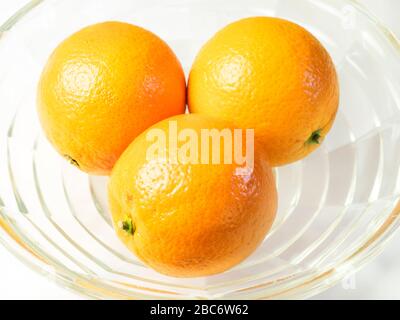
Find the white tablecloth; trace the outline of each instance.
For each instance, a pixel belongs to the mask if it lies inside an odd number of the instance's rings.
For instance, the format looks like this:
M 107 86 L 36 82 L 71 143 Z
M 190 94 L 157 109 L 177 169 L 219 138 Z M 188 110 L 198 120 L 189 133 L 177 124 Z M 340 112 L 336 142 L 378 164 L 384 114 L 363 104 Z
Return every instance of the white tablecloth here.
M 400 233 L 395 240 L 385 249 L 384 253 L 355 275 L 347 279 L 333 288 L 315 297 L 322 299 L 400 299 L 400 257 L 398 248 L 400 247 Z M 60 287 L 43 277 L 34 272 L 20 262 L 11 254 L 7 250 L 0 246 L 0 299 L 77 299 L 81 297 Z M 366 5 L 382 20 L 395 31 L 400 38 L 400 0 L 359 0 Z M 28 1 L 26 0 L 0 0 L 0 24 L 14 13 L 18 9 Z

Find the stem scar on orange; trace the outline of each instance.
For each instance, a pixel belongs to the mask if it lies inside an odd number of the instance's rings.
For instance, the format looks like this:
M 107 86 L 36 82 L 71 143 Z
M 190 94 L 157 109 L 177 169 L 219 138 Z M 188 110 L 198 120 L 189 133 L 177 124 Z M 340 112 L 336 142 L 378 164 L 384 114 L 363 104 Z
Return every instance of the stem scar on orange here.
M 256 135 L 265 147 L 271 165 L 276 166 L 284 165 L 303 158 L 316 149 L 323 142 L 333 123 L 339 106 L 339 88 L 337 74 L 331 58 L 327 51 L 312 34 L 297 24 L 282 19 L 266 17 L 252 17 L 235 22 L 224 28 L 205 44 L 195 60 L 190 73 L 188 88 L 188 101 L 190 112 L 213 116 L 230 122 L 239 127 L 255 129 Z
M 150 126 L 167 117 L 184 113 L 186 100 L 186 84 L 183 70 L 175 55 L 165 42 L 152 33 L 144 29 L 130 24 L 118 22 L 106 22 L 87 27 L 70 36 L 57 47 L 49 59 L 42 73 L 38 89 L 38 111 L 40 120 L 46 135 L 55 148 L 72 164 L 91 174 L 108 175 L 120 155 L 135 137 Z

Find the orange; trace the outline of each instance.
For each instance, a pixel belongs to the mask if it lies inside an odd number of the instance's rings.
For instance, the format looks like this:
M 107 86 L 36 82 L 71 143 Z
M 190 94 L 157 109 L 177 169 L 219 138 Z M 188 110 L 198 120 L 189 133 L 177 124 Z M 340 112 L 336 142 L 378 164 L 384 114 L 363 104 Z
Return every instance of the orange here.
M 117 234 L 127 247 L 148 265 L 163 274 L 178 277 L 194 277 L 211 275 L 222 272 L 234 266 L 250 255 L 262 241 L 273 222 L 277 206 L 277 194 L 273 174 L 262 153 L 257 153 L 257 143 L 255 148 L 253 169 L 244 173 L 236 170 L 244 166 L 234 161 L 230 162 L 211 163 L 213 153 L 205 154 L 210 163 L 203 162 L 201 151 L 193 159 L 198 161 L 176 161 L 175 152 L 170 152 L 170 144 L 175 145 L 171 137 L 175 135 L 170 123 L 176 123 L 178 136 L 200 136 L 203 129 L 233 130 L 223 122 L 200 115 L 181 115 L 160 122 L 136 138 L 123 154 L 114 167 L 109 185 L 109 202 Z M 155 141 L 151 139 L 151 133 L 164 134 L 167 147 L 149 157 L 149 152 L 154 146 Z M 178 140 L 177 146 L 179 150 L 193 140 Z M 221 143 L 219 151 L 222 153 L 225 143 Z M 183 134 L 187 128 L 191 133 Z M 200 151 L 200 143 L 195 143 L 198 147 Z
M 294 23 L 281 19 L 265 17 L 252 17 L 235 22 L 222 29 L 203 47 L 195 60 L 190 75 L 188 87 L 188 104 L 191 112 L 213 116 L 229 122 L 239 127 L 255 129 L 256 135 L 265 147 L 271 165 L 276 166 L 284 165 L 303 158 L 317 148 L 322 142 L 333 124 L 338 109 L 339 93 L 337 74 L 330 55 L 317 39 L 305 29 Z
M 185 92 L 186 88 L 183 70 L 175 55 L 165 42 L 152 33 L 142 28 L 125 23 L 115 22 L 106 22 L 87 27 L 72 35 L 58 46 L 49 59 L 41 77 L 38 90 L 38 110 L 41 123 L 48 138 L 58 152 L 82 170 L 91 174 L 108 175 L 120 155 L 136 136 L 153 124 L 170 116 L 184 113 L 186 100 Z

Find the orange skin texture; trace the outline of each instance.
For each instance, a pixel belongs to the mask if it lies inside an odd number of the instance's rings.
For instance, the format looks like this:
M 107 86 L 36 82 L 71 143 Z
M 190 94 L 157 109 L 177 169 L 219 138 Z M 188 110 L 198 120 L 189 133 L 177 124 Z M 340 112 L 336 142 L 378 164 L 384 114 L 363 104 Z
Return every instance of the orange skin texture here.
M 281 166 L 303 158 L 313 151 L 320 145 L 331 128 L 337 112 L 339 103 L 339 88 L 337 75 L 331 57 L 319 41 L 309 32 L 296 24 L 282 19 L 265 17 L 253 17 L 234 22 L 217 33 L 201 50 L 193 64 L 189 79 L 188 90 L 188 101 L 190 112 L 213 116 L 229 122 L 238 127 L 255 129 L 257 138 L 262 142 L 272 166 Z M 309 140 L 314 132 L 321 134 L 318 141 L 313 143 Z
M 213 128 L 219 129 L 230 128 L 223 122 L 200 115 L 180 115 L 161 122 L 139 136 L 125 151 L 114 167 L 109 185 L 109 202 L 116 231 L 122 242 L 145 263 L 157 271 L 166 275 L 177 277 L 196 277 L 212 275 L 228 270 L 242 261 L 252 253 L 262 241 L 273 223 L 277 208 L 277 193 L 273 174 L 262 153 L 258 153 L 256 143 L 254 169 L 245 176 L 238 175 L 236 169 L 240 167 L 236 164 L 196 164 L 171 162 L 170 153 L 158 154 L 150 159 L 146 159 L 147 150 L 154 141 L 147 141 L 146 134 L 153 128 L 161 129 L 169 137 L 169 120 L 177 120 L 179 133 L 184 128 L 191 128 L 200 135 L 200 129 Z M 127 217 L 131 218 L 136 230 L 133 235 L 123 230 L 120 223 Z M 178 148 L 182 146 L 183 142 L 178 142 Z
M 87 27 L 72 35 L 58 46 L 49 59 L 41 77 L 38 90 L 38 113 L 43 128 L 49 140 L 59 153 L 67 158 L 85 172 L 100 175 L 108 175 L 116 161 L 133 139 L 150 126 L 165 118 L 184 113 L 186 100 L 186 84 L 183 70 L 175 55 L 165 42 L 152 33 L 142 28 L 125 23 L 115 22 L 106 22 Z

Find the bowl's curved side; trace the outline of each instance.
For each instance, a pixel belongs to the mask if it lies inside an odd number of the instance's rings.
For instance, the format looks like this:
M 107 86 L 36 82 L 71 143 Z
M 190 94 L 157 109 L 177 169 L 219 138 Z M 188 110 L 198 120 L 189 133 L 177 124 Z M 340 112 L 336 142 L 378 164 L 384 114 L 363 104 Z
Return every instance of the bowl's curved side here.
M 9 30 L 16 23 L 22 18 L 30 11 L 46 0 L 32 0 L 29 2 L 8 19 L 1 25 L 0 26 L 0 33 Z
M 266 294 L 263 289 L 269 284 L 261 285 L 248 289 L 256 291 L 256 293 L 244 293 L 245 299 L 303 299 L 311 297 L 328 289 L 336 284 L 347 275 L 349 271 L 354 272 L 361 268 L 380 253 L 385 246 L 393 237 L 396 231 L 400 226 L 400 202 L 379 230 L 367 240 L 363 246 L 357 250 L 354 254 L 343 261 L 339 268 L 335 267 L 321 271 L 319 274 L 303 283 L 288 287 L 286 284 L 281 291 L 272 295 Z M 137 296 L 127 295 L 122 291 L 116 292 L 114 288 L 97 280 L 87 278 L 83 276 L 64 269 L 56 267 L 37 255 L 14 230 L 10 227 L 7 215 L 5 213 L 5 208 L 0 209 L 0 243 L 8 250 L 19 260 L 33 270 L 42 275 L 50 279 L 62 287 L 73 291 L 84 296 L 95 299 L 108 299 L 112 298 L 117 299 L 150 299 L 156 299 L 160 297 L 156 292 L 144 295 L 138 294 Z

